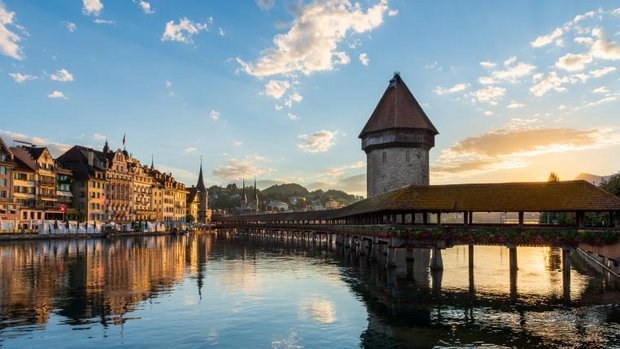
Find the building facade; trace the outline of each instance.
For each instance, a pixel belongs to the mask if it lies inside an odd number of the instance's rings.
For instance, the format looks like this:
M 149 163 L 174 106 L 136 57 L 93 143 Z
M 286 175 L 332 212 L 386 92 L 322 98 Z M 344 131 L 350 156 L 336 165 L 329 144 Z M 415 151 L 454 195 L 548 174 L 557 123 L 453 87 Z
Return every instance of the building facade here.
M 11 221 L 18 219 L 19 208 L 19 204 L 14 201 L 13 196 L 13 170 L 15 167 L 15 162 L 13 153 L 5 143 L 1 137 L 0 139 L 0 220 Z
M 434 139 L 438 132 L 398 73 L 395 73 L 377 106 L 359 136 L 363 149 L 367 155 L 367 197 L 374 197 L 404 186 L 413 185 L 429 185 L 429 151 L 434 145 Z

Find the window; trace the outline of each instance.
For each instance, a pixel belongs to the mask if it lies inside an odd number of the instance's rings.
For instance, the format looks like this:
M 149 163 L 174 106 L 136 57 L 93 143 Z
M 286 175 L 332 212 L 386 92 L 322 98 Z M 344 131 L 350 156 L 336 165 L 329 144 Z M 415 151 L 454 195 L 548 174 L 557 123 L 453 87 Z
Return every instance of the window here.
M 2 162 L 6 162 L 7 160 L 7 155 L 5 154 L 1 154 L 0 157 L 0 161 Z
M 5 175 L 6 173 L 7 172 L 6 167 L 2 166 L 0 166 L 0 175 Z
M 3 179 L 0 179 L 0 187 L 5 187 L 7 184 L 7 182 L 5 178 L 1 178 Z
M 386 151 L 383 151 L 382 156 L 382 160 L 385 164 L 387 156 L 387 155 Z

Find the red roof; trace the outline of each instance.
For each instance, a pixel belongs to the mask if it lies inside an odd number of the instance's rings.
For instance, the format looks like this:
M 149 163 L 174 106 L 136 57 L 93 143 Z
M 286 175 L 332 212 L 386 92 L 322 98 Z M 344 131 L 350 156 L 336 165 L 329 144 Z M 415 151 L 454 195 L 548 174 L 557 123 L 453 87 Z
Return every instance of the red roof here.
M 367 133 L 391 129 L 418 129 L 427 130 L 436 135 L 438 132 L 402 79 L 399 74 L 395 74 L 370 118 L 359 135 L 360 139 Z

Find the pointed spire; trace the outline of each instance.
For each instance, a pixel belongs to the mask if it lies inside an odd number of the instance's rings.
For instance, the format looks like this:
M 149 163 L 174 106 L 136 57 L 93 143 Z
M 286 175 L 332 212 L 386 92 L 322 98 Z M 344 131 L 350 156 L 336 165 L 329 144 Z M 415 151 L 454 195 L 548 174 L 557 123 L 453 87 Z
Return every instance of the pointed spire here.
M 201 155 L 200 168 L 198 182 L 196 187 L 197 189 L 198 190 L 202 192 L 206 191 L 206 188 L 204 183 L 202 165 L 202 157 Z
M 154 168 L 154 155 L 152 154 L 151 169 L 152 171 Z
M 107 155 L 107 154 L 109 151 L 108 139 L 106 137 L 106 139 L 103 149 L 103 153 Z

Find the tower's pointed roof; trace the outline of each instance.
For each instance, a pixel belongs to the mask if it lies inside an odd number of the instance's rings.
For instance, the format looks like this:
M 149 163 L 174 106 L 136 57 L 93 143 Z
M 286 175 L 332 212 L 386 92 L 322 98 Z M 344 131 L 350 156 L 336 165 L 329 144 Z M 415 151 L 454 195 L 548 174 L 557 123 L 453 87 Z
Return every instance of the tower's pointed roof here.
M 199 175 L 198 180 L 197 186 L 196 187 L 199 191 L 204 192 L 206 189 L 204 182 L 203 176 L 202 165 L 202 159 L 201 159 Z
M 360 139 L 367 133 L 392 129 L 425 129 L 436 135 L 438 132 L 415 98 L 399 75 L 399 73 L 395 73 L 393 78 L 390 80 L 389 85 L 359 136 Z

